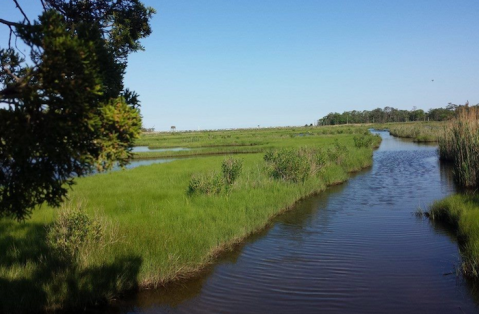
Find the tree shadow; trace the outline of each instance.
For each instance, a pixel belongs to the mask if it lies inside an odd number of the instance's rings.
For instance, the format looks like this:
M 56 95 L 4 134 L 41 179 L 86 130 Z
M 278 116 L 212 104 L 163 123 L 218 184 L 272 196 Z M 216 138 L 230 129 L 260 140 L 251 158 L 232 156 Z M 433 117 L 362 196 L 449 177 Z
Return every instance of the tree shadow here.
M 0 257 L 0 267 L 11 267 L 16 264 L 26 264 L 30 262 L 36 262 L 42 254 L 48 252 L 47 244 L 44 240 L 46 236 L 46 229 L 45 225 L 36 223 L 20 223 L 12 221 L 4 220 L 0 222 L 0 251 L 2 254 Z
M 0 224 L 0 249 L 2 253 L 0 257 L 0 313 L 31 313 L 42 312 L 46 310 L 59 310 L 70 313 L 75 310 L 82 309 L 86 307 L 103 305 L 126 290 L 138 288 L 138 275 L 142 262 L 141 257 L 132 255 L 119 257 L 112 262 L 104 263 L 85 268 L 79 268 L 76 264 L 60 259 L 48 246 L 45 241 L 46 231 L 45 225 L 34 223 L 20 223 L 2 220 Z

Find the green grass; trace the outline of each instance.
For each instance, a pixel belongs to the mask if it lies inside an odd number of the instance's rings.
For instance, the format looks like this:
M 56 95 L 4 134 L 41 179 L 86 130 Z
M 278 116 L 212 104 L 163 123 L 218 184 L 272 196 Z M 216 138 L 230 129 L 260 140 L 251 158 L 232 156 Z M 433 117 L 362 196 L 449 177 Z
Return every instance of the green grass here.
M 192 148 L 192 150 L 184 151 L 143 152 L 135 154 L 135 159 L 164 158 L 179 157 L 189 157 L 220 154 L 262 153 L 272 148 L 285 147 L 296 147 L 316 145 L 319 137 L 323 141 L 325 137 L 329 137 L 332 141 L 337 135 L 363 134 L 367 132 L 367 126 L 356 127 L 348 126 L 330 126 L 326 127 L 302 127 L 250 129 L 238 130 L 175 132 L 144 133 L 136 143 L 137 146 L 147 146 L 151 149 L 159 148 L 163 149 L 180 147 L 185 148 Z
M 438 122 L 405 122 L 403 123 L 391 123 L 380 126 L 381 129 L 388 129 L 391 135 L 398 137 L 405 138 L 409 138 L 416 142 L 437 142 L 440 136 L 444 130 L 444 123 Z
M 446 198 L 433 204 L 429 212 L 429 217 L 434 220 L 444 223 L 457 233 L 460 245 L 460 249 L 463 260 L 462 270 L 465 275 L 477 279 L 479 278 L 479 195 L 461 195 L 457 194 Z
M 479 195 L 477 195 L 477 187 L 479 187 L 479 128 L 478 124 L 479 116 L 479 111 L 477 107 L 466 107 L 458 111 L 453 119 L 447 122 L 444 127 L 444 131 L 439 139 L 439 153 L 441 160 L 452 161 L 454 179 L 459 185 L 463 187 L 476 189 L 473 194 L 467 195 L 455 195 L 435 203 L 430 210 L 430 216 L 432 219 L 444 222 L 457 232 L 460 245 L 461 253 L 463 257 L 463 271 L 465 275 L 479 279 Z
M 479 127 L 478 123 L 479 119 L 479 109 L 476 107 L 466 107 L 459 111 L 456 117 L 446 124 L 445 131 L 441 137 L 439 143 L 439 154 L 441 159 L 453 162 L 453 173 L 455 181 L 460 185 L 464 187 L 473 188 L 479 187 Z
M 73 263 L 67 263 L 59 259 L 45 241 L 47 227 L 57 219 L 59 209 L 52 209 L 45 206 L 35 211 L 30 219 L 22 223 L 4 219 L 0 221 L 0 313 L 14 313 L 75 307 L 107 301 L 128 289 L 160 286 L 168 282 L 195 275 L 215 259 L 218 253 L 241 241 L 249 235 L 265 227 L 272 217 L 292 207 L 298 200 L 323 190 L 329 185 L 336 184 L 347 180 L 349 172 L 359 170 L 370 165 L 372 161 L 372 147 L 355 148 L 353 137 L 365 129 L 348 133 L 342 132 L 336 135 L 302 137 L 289 137 L 284 141 L 264 140 L 269 143 L 275 142 L 277 148 L 306 146 L 333 151 L 338 144 L 347 147 L 339 164 L 331 160 L 315 175 L 300 183 L 288 182 L 271 178 L 267 171 L 262 153 L 235 156 L 243 160 L 242 172 L 232 187 L 216 195 L 200 195 L 188 196 L 187 189 L 191 176 L 220 170 L 224 156 L 216 156 L 179 160 L 169 163 L 140 167 L 130 170 L 96 175 L 79 179 L 69 195 L 70 200 L 66 206 L 82 206 L 85 213 L 101 222 L 105 233 L 105 240 L 98 244 L 83 247 L 77 260 Z M 377 146 L 381 139 L 373 137 L 372 146 Z

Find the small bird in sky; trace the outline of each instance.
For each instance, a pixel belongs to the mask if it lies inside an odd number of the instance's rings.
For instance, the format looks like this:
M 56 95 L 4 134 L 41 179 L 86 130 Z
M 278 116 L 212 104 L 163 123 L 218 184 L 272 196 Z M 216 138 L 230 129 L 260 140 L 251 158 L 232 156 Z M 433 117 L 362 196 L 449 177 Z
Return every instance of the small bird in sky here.
M 434 79 L 430 80 L 433 82 L 434 82 Z

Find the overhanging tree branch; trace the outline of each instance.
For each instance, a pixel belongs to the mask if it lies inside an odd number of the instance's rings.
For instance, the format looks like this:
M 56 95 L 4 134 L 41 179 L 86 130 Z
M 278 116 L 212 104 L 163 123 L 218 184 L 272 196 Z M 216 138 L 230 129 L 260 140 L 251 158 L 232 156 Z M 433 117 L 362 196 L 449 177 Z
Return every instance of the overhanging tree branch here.
M 31 23 L 27 16 L 19 4 L 17 0 L 13 0 L 16 5 L 16 6 L 20 11 L 24 17 L 24 19 L 29 23 L 27 24 L 31 24 Z
M 74 177 L 84 175 L 96 166 L 98 170 L 108 169 L 117 163 L 122 167 L 132 158 L 131 148 L 141 129 L 141 118 L 138 108 L 137 95 L 128 91 L 123 84 L 127 55 L 141 49 L 139 41 L 151 33 L 149 21 L 155 9 L 146 7 L 138 0 L 106 0 L 102 1 L 66 0 L 40 0 L 44 10 L 36 19 L 29 20 L 24 12 L 18 5 L 19 0 L 13 0 L 25 19 L 17 23 L 0 18 L 0 24 L 10 28 L 8 42 L 15 46 L 0 49 L 0 218 L 6 216 L 21 220 L 27 217 L 38 204 L 47 203 L 52 206 L 57 206 L 66 198 L 68 185 L 73 184 Z M 16 40 L 22 41 L 22 50 L 16 46 Z M 11 41 L 15 36 L 15 44 Z
M 1 23 L 10 27 L 19 27 L 23 25 L 20 23 L 13 22 L 5 20 L 1 18 L 0 19 L 0 23 Z

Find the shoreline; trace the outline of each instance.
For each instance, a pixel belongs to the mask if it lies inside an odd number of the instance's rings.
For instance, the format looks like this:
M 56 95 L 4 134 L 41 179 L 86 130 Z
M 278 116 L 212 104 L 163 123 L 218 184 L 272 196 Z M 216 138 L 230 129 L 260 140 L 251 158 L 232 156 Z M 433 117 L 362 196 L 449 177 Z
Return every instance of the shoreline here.
M 187 281 L 196 278 L 202 274 L 207 268 L 216 263 L 218 258 L 222 255 L 246 243 L 247 239 L 262 232 L 271 227 L 274 219 L 279 216 L 294 209 L 298 203 L 306 199 L 320 194 L 325 191 L 330 187 L 340 185 L 348 182 L 352 175 L 365 170 L 371 168 L 373 163 L 371 157 L 371 163 L 359 169 L 355 169 L 348 172 L 348 177 L 343 180 L 335 181 L 322 187 L 322 188 L 314 191 L 297 199 L 290 205 L 276 212 L 271 216 L 268 219 L 265 224 L 254 230 L 220 245 L 207 254 L 206 258 L 208 261 L 194 270 L 188 270 L 183 273 L 179 273 L 174 278 L 168 279 L 163 282 L 155 283 L 146 282 L 138 286 L 138 291 L 153 289 L 160 289 L 169 285 L 178 283 L 182 281 Z

